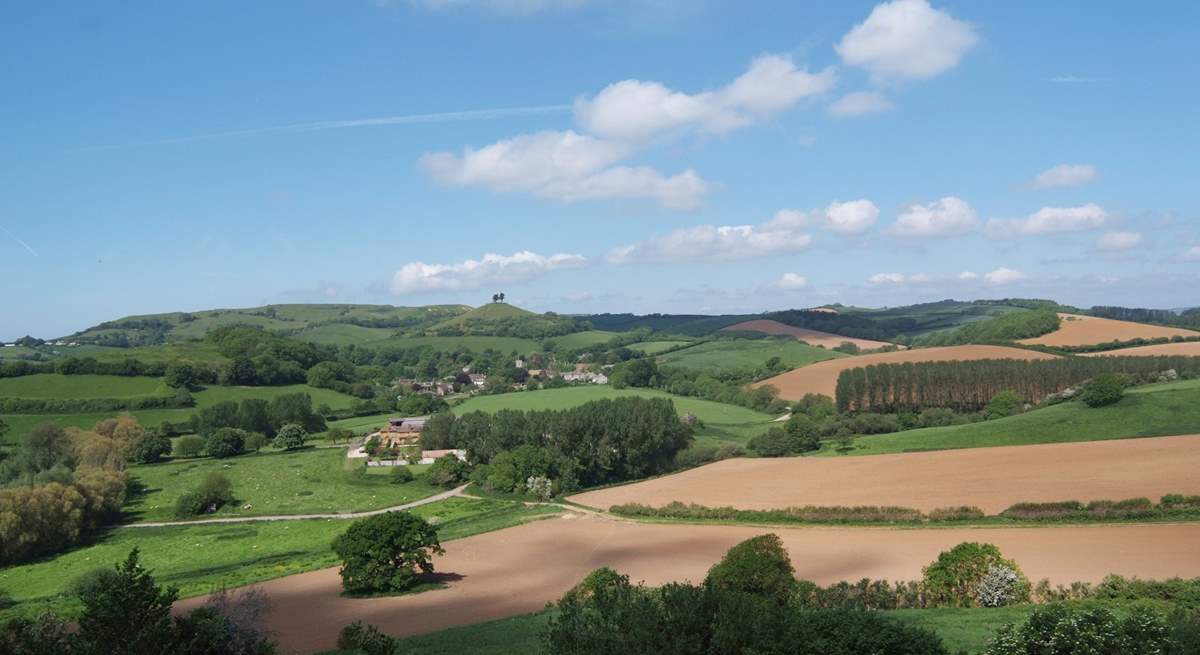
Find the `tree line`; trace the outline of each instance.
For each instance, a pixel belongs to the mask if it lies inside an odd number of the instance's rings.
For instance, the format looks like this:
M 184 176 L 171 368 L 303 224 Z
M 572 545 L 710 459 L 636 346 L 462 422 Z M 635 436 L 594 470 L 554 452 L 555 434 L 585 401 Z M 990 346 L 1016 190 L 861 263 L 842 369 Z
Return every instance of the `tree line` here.
M 1040 336 L 1057 330 L 1060 326 L 1060 319 L 1057 313 L 1050 309 L 1035 309 L 1008 313 L 992 318 L 966 324 L 956 329 L 935 333 L 913 341 L 916 346 L 941 346 L 969 344 L 1005 343 Z
M 987 406 L 1000 391 L 1012 391 L 1025 402 L 1038 404 L 1048 397 L 1102 373 L 1121 373 L 1140 381 L 1154 380 L 1166 370 L 1175 370 L 1181 377 L 1200 375 L 1200 358 L 1177 356 L 1157 357 L 1068 357 L 1049 360 L 990 360 L 900 363 L 871 365 L 842 371 L 836 384 L 836 402 L 839 411 L 918 411 L 925 408 L 944 407 L 959 411 L 977 411 Z
M 1200 308 L 1192 308 L 1179 312 L 1172 310 L 1122 307 L 1118 306 L 1093 306 L 1089 311 L 1090 315 L 1105 318 L 1144 323 L 1153 323 L 1200 329 Z
M 170 395 L 155 395 L 127 398 L 0 398 L 0 414 L 47 414 L 92 413 L 155 409 L 172 409 L 193 407 L 195 403 L 194 397 L 185 389 L 181 389 Z

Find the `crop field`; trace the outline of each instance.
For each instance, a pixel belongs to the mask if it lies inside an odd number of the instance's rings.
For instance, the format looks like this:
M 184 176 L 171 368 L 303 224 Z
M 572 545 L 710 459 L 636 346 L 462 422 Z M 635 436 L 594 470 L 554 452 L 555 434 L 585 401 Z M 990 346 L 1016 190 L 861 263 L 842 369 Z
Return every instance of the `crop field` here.
M 881 341 L 848 337 L 821 331 L 790 326 L 777 321 L 765 319 L 760 319 L 738 323 L 722 328 L 722 332 L 758 332 L 773 335 L 790 336 L 814 346 L 822 346 L 826 348 L 834 348 L 845 342 L 854 343 L 863 349 L 871 349 L 883 347 L 891 344 Z
M 834 458 L 742 458 L 725 460 L 668 476 L 574 495 L 570 501 L 605 510 L 614 505 L 634 502 L 659 507 L 674 501 L 710 506 L 765 510 L 807 505 L 828 506 L 891 505 L 926 510 L 959 505 L 978 506 L 991 516 L 1019 502 L 1114 500 L 1145 496 L 1156 500 L 1167 493 L 1200 494 L 1200 435 L 1089 442 Z
M 704 422 L 704 427 L 697 432 L 697 445 L 727 442 L 744 444 L 768 428 L 775 417 L 741 406 L 670 394 L 657 390 L 636 388 L 614 389 L 607 385 L 590 385 L 474 397 L 452 409 L 458 415 L 474 411 L 494 412 L 503 409 L 533 410 L 560 409 L 577 406 L 593 400 L 633 396 L 671 399 L 681 416 L 690 412 Z
M 1162 337 L 1185 336 L 1200 336 L 1200 332 L 1190 330 L 1088 316 L 1060 313 L 1061 324 L 1058 330 L 1035 338 L 1023 340 L 1019 343 L 1053 346 L 1076 346 L 1100 344 L 1115 341 L 1124 341 L 1140 338 L 1150 339 Z
M 172 391 L 159 378 L 98 375 L 66 375 L 48 373 L 11 378 L 0 378 L 0 397 L 52 399 L 130 398 L 154 395 L 165 395 Z
M 1062 403 L 999 419 L 962 425 L 919 429 L 887 434 L 864 436 L 856 439 L 853 454 L 860 455 L 996 446 L 1102 440 L 1200 433 L 1200 379 L 1132 388 L 1117 404 L 1092 409 L 1078 402 Z M 830 448 L 819 454 L 835 455 Z
M 1084 353 L 1083 356 L 1146 356 L 1150 357 L 1159 356 L 1200 356 L 1200 341 L 1171 343 L 1148 345 L 1117 349 L 1109 351 L 1089 353 Z
M 808 393 L 822 394 L 832 398 L 835 394 L 837 379 L 841 371 L 875 364 L 932 361 L 962 361 L 992 359 L 1050 359 L 1056 356 L 1036 351 L 1001 346 L 981 345 L 926 348 L 862 355 L 819 362 L 772 377 L 754 384 L 753 386 L 772 385 L 778 389 L 780 397 L 789 400 L 798 400 Z
M 229 524 L 111 529 L 88 544 L 56 556 L 0 570 L 0 590 L 9 595 L 17 606 L 0 611 L 0 623 L 12 615 L 30 615 L 45 607 L 70 615 L 78 611 L 78 604 L 68 593 L 71 582 L 86 572 L 121 562 L 135 546 L 140 549 L 141 563 L 150 569 L 159 583 L 177 585 L 183 598 L 207 594 L 222 586 L 235 587 L 331 566 L 338 563 L 329 543 L 351 523 L 344 520 L 326 519 Z M 408 510 L 439 525 L 439 536 L 444 542 L 507 527 L 560 511 L 556 508 L 526 507 L 503 501 L 451 498 Z
M 447 555 L 434 559 L 436 570 L 461 576 L 443 588 L 407 596 L 360 599 L 343 598 L 337 568 L 328 568 L 265 583 L 261 587 L 274 601 L 265 624 L 280 636 L 282 651 L 317 652 L 334 648 L 339 628 L 358 619 L 396 636 L 412 635 L 538 611 L 596 568 L 606 565 L 652 586 L 679 580 L 699 581 L 731 545 L 768 531 L 755 527 L 647 524 L 571 514 L 446 544 Z M 1200 537 L 1200 524 L 917 530 L 857 529 L 776 529 L 790 553 L 798 577 L 822 584 L 863 578 L 913 580 L 942 551 L 964 541 L 982 541 L 994 544 L 1020 565 L 1031 579 L 1049 578 L 1052 582 L 1097 581 L 1109 573 L 1152 578 L 1200 576 L 1200 558 L 1195 557 L 1194 545 Z
M 686 368 L 717 369 L 751 369 L 763 366 L 771 357 L 779 357 L 781 365 L 794 368 L 817 362 L 846 356 L 841 353 L 820 348 L 788 339 L 767 338 L 763 339 L 745 339 L 712 341 L 662 355 L 659 360 L 660 365 Z
M 418 475 L 413 482 L 392 485 L 386 474 L 368 474 L 360 459 L 348 462 L 341 447 L 244 455 L 225 459 L 204 458 L 130 467 L 133 479 L 145 487 L 145 492 L 134 495 L 124 510 L 139 522 L 167 521 L 175 520 L 173 510 L 178 497 L 196 488 L 207 474 L 214 472 L 221 473 L 230 479 L 237 501 L 219 512 L 215 517 L 278 515 L 365 511 L 398 505 L 434 495 L 442 490 L 427 483 L 421 469 L 414 469 Z

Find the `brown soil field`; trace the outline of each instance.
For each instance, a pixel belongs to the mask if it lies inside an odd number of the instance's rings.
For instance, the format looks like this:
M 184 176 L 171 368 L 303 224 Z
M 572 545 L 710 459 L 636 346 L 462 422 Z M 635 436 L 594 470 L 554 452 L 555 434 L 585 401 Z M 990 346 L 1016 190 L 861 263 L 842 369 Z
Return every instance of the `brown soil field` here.
M 1125 341 L 1137 338 L 1151 338 L 1179 336 L 1200 336 L 1200 332 L 1182 329 L 1095 317 L 1060 313 L 1062 320 L 1059 330 L 1038 337 L 1019 341 L 1019 343 L 1055 346 L 1074 346 L 1099 344 L 1114 341 Z
M 816 393 L 834 397 L 837 379 L 842 370 L 868 366 L 873 364 L 936 361 L 997 359 L 1052 359 L 1054 355 L 1031 350 L 1001 346 L 983 345 L 965 345 L 959 346 L 925 348 L 839 358 L 810 364 L 756 383 L 751 386 L 774 385 L 779 391 L 780 397 L 787 400 L 798 400 L 808 393 Z
M 725 327 L 720 331 L 743 331 L 756 332 L 773 335 L 788 335 L 814 346 L 823 346 L 830 349 L 848 341 L 854 343 L 863 349 L 874 349 L 893 344 L 887 342 L 841 336 L 826 332 L 790 326 L 773 320 L 759 319 L 739 323 Z
M 940 507 L 974 505 L 993 515 L 1018 502 L 1114 500 L 1145 496 L 1156 500 L 1167 493 L 1200 494 L 1200 435 L 986 448 L 835 458 L 743 458 L 726 460 L 679 473 L 642 482 L 583 493 L 570 497 L 573 502 L 606 510 L 613 505 L 635 502 L 657 507 L 675 501 L 715 507 L 731 506 L 743 509 L 772 509 L 808 505 L 827 506 L 890 505 L 929 510 Z
M 1110 573 L 1147 578 L 1200 577 L 1196 544 L 1200 542 L 1200 524 L 973 529 L 902 530 L 870 529 L 765 529 L 756 527 L 643 524 L 572 514 L 446 543 L 446 555 L 434 559 L 435 569 L 447 578 L 446 587 L 409 596 L 351 599 L 343 597 L 336 567 L 290 576 L 258 585 L 272 600 L 265 627 L 278 637 L 283 652 L 315 653 L 335 648 L 338 630 L 357 619 L 397 636 L 431 632 L 540 610 L 596 568 L 606 565 L 652 586 L 679 580 L 699 581 L 728 548 L 745 539 L 768 532 L 779 534 L 791 554 L 798 576 L 824 584 L 867 577 L 900 580 L 919 579 L 922 569 L 942 551 L 967 540 L 994 543 L 1034 580 L 1047 577 L 1054 583 L 1098 581 Z M 204 602 L 201 597 L 177 603 L 176 610 L 185 610 Z
M 1118 349 L 1109 351 L 1083 354 L 1087 356 L 1200 356 L 1200 342 L 1183 342 L 1149 345 Z

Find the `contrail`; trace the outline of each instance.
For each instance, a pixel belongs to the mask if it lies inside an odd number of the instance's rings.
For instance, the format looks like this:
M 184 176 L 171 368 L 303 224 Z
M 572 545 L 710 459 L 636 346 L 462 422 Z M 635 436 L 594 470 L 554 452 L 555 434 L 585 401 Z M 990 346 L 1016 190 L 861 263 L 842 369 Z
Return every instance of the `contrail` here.
M 11 238 L 30 252 L 33 256 L 38 257 L 38 253 L 30 246 L 25 242 L 16 236 L 8 230 L 2 226 L 0 226 L 0 230 L 1 230 L 5 233 Z
M 571 104 L 505 108 L 391 116 L 360 119 L 327 121 L 293 124 L 213 133 L 155 140 L 135 143 L 73 148 L 67 152 L 76 152 L 177 144 L 207 140 L 295 132 L 303 132 L 350 128 L 492 119 L 505 117 L 542 114 L 570 110 Z

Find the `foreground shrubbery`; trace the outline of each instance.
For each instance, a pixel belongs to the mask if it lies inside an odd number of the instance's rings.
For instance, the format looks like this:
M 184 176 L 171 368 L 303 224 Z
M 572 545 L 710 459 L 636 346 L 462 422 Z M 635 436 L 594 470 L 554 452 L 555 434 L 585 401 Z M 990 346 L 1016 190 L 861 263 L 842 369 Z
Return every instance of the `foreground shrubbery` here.
M 936 635 L 923 629 L 902 625 L 877 614 L 851 610 L 826 610 L 805 605 L 797 593 L 800 583 L 794 578 L 792 565 L 777 535 L 758 536 L 734 547 L 711 570 L 702 584 L 674 583 L 655 589 L 629 583 L 629 578 L 607 568 L 595 570 L 558 602 L 559 615 L 552 619 L 542 636 L 545 652 L 557 655 L 607 655 L 615 653 L 709 654 L 812 655 L 939 655 L 947 652 Z
M 1178 611 L 1168 614 L 1148 606 L 1135 606 L 1125 618 L 1119 618 L 1107 608 L 1099 607 L 1081 609 L 1055 604 L 1035 610 L 1022 625 L 1007 625 L 999 631 L 984 655 L 1194 655 L 1200 651 L 1200 614 Z

